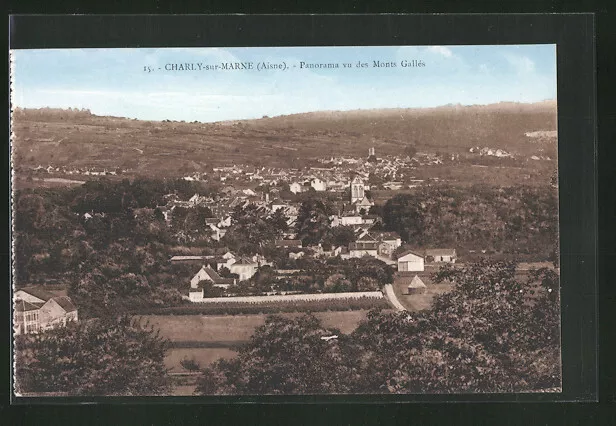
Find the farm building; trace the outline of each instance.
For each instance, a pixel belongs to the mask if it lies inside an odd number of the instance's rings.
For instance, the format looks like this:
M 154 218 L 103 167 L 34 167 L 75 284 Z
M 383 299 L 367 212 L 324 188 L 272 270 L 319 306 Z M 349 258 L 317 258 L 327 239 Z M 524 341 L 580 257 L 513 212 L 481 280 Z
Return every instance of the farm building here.
M 411 271 L 415 272 L 424 271 L 424 257 L 418 254 L 411 251 L 406 251 L 399 256 L 397 261 L 398 263 L 398 271 L 405 272 Z
M 203 266 L 195 275 L 191 280 L 191 289 L 197 289 L 199 282 L 203 281 L 207 281 L 212 282 L 213 286 L 227 289 L 231 285 L 235 283 L 235 280 L 231 278 L 223 278 L 215 271 L 209 267 Z
M 415 275 L 411 282 L 408 286 L 408 294 L 420 294 L 425 292 L 426 288 L 426 286 L 420 278 L 416 275 Z
M 426 257 L 434 262 L 439 263 L 443 262 L 448 263 L 455 263 L 456 259 L 456 249 L 426 249 Z
M 15 334 L 26 334 L 35 333 L 59 326 L 64 326 L 70 321 L 78 321 L 78 315 L 77 309 L 68 296 L 56 296 L 43 290 L 33 287 L 27 287 L 16 291 L 14 296 L 15 304 L 15 320 L 14 324 L 15 328 Z

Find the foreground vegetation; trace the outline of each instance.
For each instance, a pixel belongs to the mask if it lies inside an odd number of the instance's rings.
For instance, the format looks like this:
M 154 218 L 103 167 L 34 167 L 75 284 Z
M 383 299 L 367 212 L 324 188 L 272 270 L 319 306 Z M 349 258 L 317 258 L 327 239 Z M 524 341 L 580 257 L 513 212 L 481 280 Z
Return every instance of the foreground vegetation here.
M 526 281 L 516 279 L 514 263 L 485 261 L 462 268 L 443 267 L 433 278 L 437 282 L 445 280 L 455 283 L 451 292 L 437 296 L 431 309 L 419 312 L 385 313 L 373 309 L 354 331 L 346 334 L 331 325 L 326 327 L 313 314 L 296 317 L 270 316 L 256 329 L 249 342 L 241 346 L 235 358 L 219 360 L 203 368 L 187 359 L 183 364 L 201 373 L 196 392 L 203 394 L 252 394 L 521 392 L 561 388 L 559 277 L 553 269 L 533 270 Z M 90 320 L 34 336 L 18 336 L 16 342 L 18 391 L 22 393 L 61 392 L 72 395 L 119 395 L 160 394 L 170 391 L 163 358 L 170 345 L 154 331 L 125 318 L 114 319 Z
M 76 323 L 39 334 L 15 336 L 15 373 L 16 393 L 21 394 L 38 394 L 50 392 L 67 395 L 100 396 L 123 395 L 128 396 L 169 394 L 170 384 L 164 364 L 164 359 L 168 346 L 167 340 L 160 337 L 157 331 L 140 324 L 128 317 L 99 319 Z
M 518 392 L 561 388 L 558 277 L 553 270 L 545 269 L 535 271 L 527 282 L 516 281 L 514 264 L 482 262 L 462 269 L 444 268 L 434 279 L 455 281 L 454 289 L 450 293 L 438 296 L 432 309 L 418 313 L 409 312 L 386 314 L 374 312 L 351 334 L 343 334 L 334 328 L 325 328 L 316 317 L 309 315 L 294 319 L 271 316 L 264 325 L 258 328 L 250 342 L 241 347 L 237 358 L 220 360 L 203 370 L 196 391 L 201 394 L 309 394 L 332 393 L 441 393 Z M 531 292 L 540 291 L 539 295 L 529 304 Z

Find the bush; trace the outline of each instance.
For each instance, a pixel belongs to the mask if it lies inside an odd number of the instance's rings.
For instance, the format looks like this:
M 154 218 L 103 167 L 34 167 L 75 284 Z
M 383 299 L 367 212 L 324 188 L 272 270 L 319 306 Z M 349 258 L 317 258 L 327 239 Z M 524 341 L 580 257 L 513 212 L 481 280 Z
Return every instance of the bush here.
M 185 369 L 192 372 L 195 371 L 199 371 L 200 369 L 200 365 L 196 360 L 194 357 L 190 358 L 190 359 L 186 357 L 180 361 L 181 366 Z

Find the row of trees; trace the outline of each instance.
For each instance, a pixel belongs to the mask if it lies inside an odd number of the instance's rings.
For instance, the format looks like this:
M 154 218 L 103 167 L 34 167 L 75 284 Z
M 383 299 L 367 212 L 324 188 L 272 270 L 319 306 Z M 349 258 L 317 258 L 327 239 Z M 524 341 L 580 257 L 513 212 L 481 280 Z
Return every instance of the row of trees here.
M 229 291 L 238 294 L 259 294 L 270 291 L 297 291 L 305 293 L 323 292 L 329 293 L 365 291 L 379 290 L 384 284 L 393 282 L 393 269 L 380 260 L 370 257 L 359 259 L 342 259 L 337 257 L 328 259 L 305 258 L 296 260 L 296 267 L 301 271 L 292 275 L 280 277 L 271 267 L 263 267 L 253 276 L 249 282 L 229 289 Z M 237 291 L 243 288 L 243 292 Z
M 424 188 L 413 194 L 400 194 L 387 201 L 382 210 L 384 225 L 387 230 L 398 232 L 404 241 L 421 246 L 449 246 L 474 250 L 492 250 L 500 252 L 539 255 L 547 259 L 556 260 L 556 244 L 558 237 L 558 203 L 557 194 L 552 187 L 525 187 L 495 188 L 484 186 L 474 186 L 470 188 L 436 187 Z

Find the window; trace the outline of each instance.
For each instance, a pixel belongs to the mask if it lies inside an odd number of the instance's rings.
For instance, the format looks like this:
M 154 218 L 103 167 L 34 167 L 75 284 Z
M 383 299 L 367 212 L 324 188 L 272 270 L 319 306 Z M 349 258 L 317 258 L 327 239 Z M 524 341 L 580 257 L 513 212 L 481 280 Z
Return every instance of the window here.
M 33 322 L 38 320 L 38 312 L 29 312 L 27 313 L 26 314 L 26 321 L 29 322 Z

